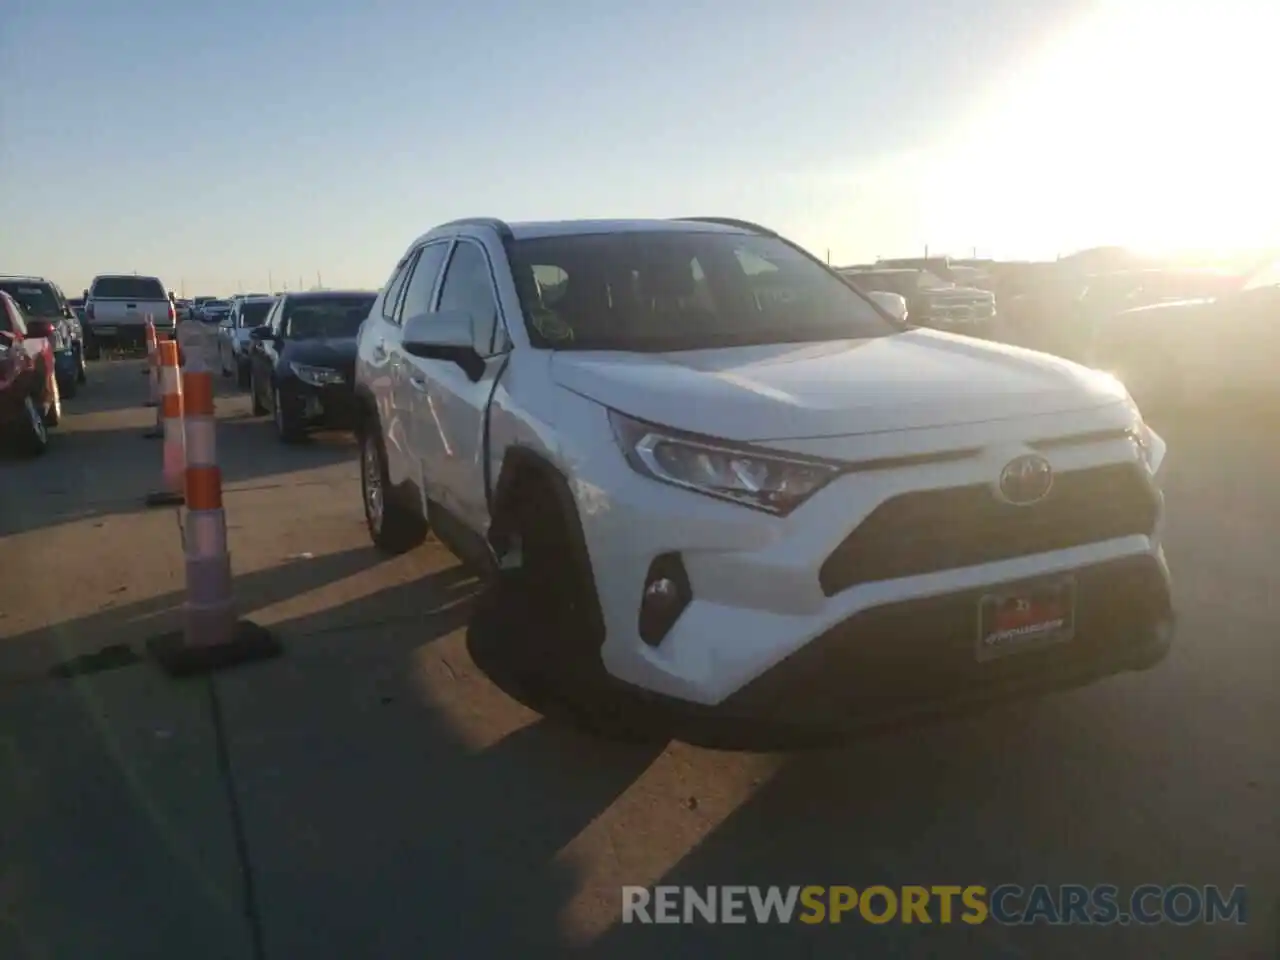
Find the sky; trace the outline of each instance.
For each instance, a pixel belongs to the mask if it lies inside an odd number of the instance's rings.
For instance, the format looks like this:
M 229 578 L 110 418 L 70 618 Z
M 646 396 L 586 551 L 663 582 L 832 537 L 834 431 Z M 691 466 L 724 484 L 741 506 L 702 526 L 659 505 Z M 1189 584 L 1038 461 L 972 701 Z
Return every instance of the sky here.
M 1038 259 L 1101 243 L 1145 248 L 1280 246 L 1280 135 L 1276 131 L 1280 5 L 1250 0 L 1040 0 L 791 0 L 657 0 L 641 5 L 565 0 L 556 3 L 245 0 L 0 0 L 0 272 L 48 275 L 73 296 L 102 271 L 152 273 L 186 296 L 312 285 L 381 287 L 408 243 L 438 223 L 460 216 L 498 216 L 509 220 L 717 214 L 761 221 L 838 264 L 929 252 Z

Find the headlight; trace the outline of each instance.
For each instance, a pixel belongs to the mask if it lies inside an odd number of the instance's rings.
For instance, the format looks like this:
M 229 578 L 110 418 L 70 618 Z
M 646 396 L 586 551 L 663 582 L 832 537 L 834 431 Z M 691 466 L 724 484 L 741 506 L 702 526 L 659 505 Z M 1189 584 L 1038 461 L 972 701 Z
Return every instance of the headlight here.
M 734 447 L 731 443 L 686 434 L 634 420 L 611 410 L 610 418 L 616 437 L 628 462 L 638 472 L 653 479 L 780 516 L 788 514 L 838 475 L 840 467 L 834 464 Z
M 329 368 L 312 366 L 296 363 L 290 363 L 290 367 L 295 375 L 304 382 L 316 386 L 339 384 L 344 383 L 344 377 L 339 371 Z
M 1128 431 L 1138 450 L 1140 458 L 1153 476 L 1160 470 L 1167 450 L 1167 445 L 1163 439 L 1146 424 L 1136 403 L 1129 396 L 1128 403 L 1131 413 L 1132 421 Z

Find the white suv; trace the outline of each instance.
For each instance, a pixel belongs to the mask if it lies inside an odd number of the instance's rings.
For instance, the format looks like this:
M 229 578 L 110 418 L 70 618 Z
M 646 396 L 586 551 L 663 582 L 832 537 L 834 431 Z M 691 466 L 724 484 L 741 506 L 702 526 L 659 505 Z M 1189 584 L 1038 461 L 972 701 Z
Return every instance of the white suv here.
M 357 369 L 364 504 L 371 536 L 386 551 L 409 550 L 431 529 L 466 562 L 494 573 L 536 605 L 509 642 L 523 669 L 558 683 L 600 725 L 614 724 L 653 702 L 713 716 L 810 725 L 877 720 L 1080 683 L 1159 662 L 1171 644 L 1174 616 L 1159 532 L 1163 500 L 1155 480 L 1166 450 L 1116 379 L 1047 355 L 924 329 L 905 329 L 810 254 L 762 227 L 731 219 L 510 223 L 480 218 L 447 223 L 418 238 L 399 262 L 361 330 Z

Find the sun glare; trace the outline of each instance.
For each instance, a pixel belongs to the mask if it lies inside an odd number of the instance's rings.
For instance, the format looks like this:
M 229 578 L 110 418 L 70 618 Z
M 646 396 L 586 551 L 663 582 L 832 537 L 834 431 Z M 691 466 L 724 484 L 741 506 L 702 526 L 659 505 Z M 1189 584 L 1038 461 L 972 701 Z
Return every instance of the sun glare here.
M 1273 38 L 1280 33 L 1280 10 L 1261 3 L 1235 9 L 1229 4 L 1191 6 L 1174 2 L 1157 6 L 1112 5 L 1097 8 L 1007 76 L 979 115 L 969 119 L 930 187 L 926 207 L 930 228 L 947 235 L 977 231 L 972 243 L 1002 246 L 1014 241 L 1042 256 L 1096 244 L 1121 244 L 1146 250 L 1227 250 L 1280 246 L 1280 140 L 1273 125 L 1280 71 Z

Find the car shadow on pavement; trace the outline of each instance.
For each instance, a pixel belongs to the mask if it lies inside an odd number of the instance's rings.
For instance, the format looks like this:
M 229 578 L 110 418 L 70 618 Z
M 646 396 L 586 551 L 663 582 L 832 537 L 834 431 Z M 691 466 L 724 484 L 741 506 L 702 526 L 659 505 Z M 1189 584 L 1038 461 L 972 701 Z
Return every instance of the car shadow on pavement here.
M 564 950 L 557 917 L 576 889 L 575 871 L 556 856 L 646 770 L 663 748 L 622 746 L 597 741 L 535 717 L 502 697 L 467 660 L 463 630 L 472 613 L 479 585 L 454 566 L 318 613 L 278 624 L 287 649 L 283 660 L 219 677 L 236 785 L 240 793 L 269 956 L 560 956 Z

